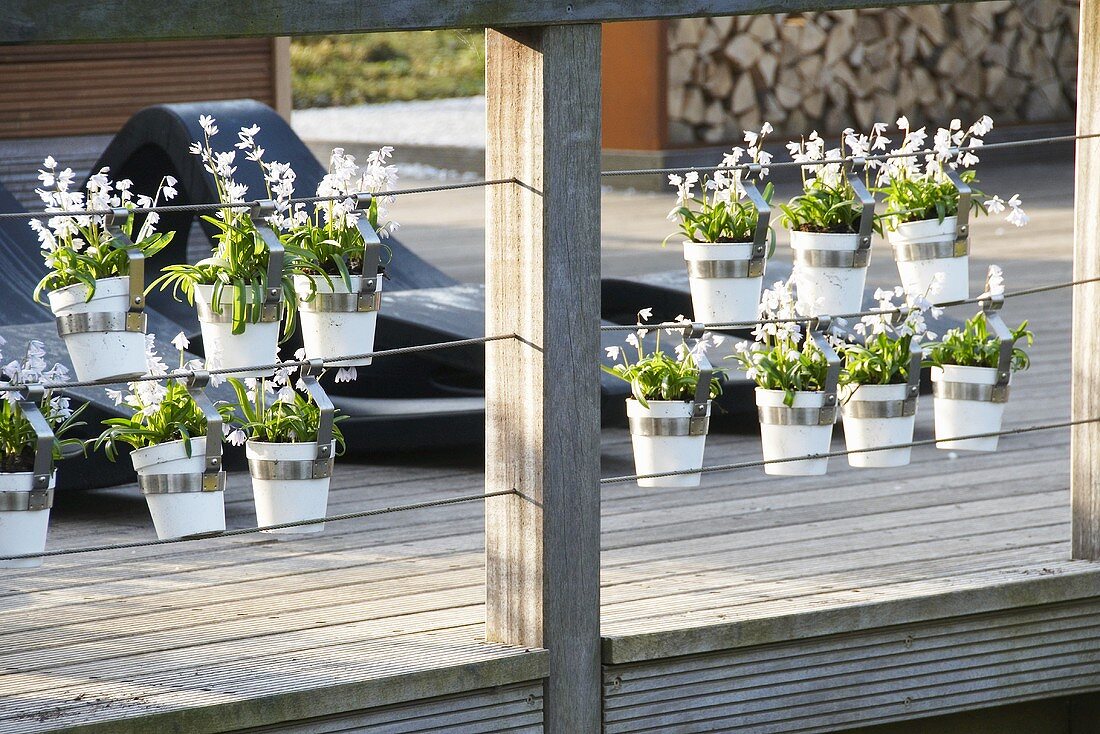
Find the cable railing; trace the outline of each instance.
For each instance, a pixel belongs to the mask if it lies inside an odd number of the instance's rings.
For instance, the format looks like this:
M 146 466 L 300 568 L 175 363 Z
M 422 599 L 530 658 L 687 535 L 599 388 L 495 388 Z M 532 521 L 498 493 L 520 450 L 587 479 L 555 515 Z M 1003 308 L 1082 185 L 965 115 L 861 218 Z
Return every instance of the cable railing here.
M 0 556 L 0 562 L 139 548 L 236 537 L 272 531 L 476 502 L 492 498 L 522 494 L 517 488 L 455 497 L 338 514 L 317 518 L 198 535 L 47 550 L 36 553 Z M 956 436 L 946 439 L 924 439 L 886 445 L 704 466 L 674 471 L 622 475 L 600 478 L 601 487 L 641 480 L 717 473 L 765 467 L 769 465 L 921 447 L 980 438 L 1009 437 L 1100 422 L 1100 416 Z M 319 361 L 323 367 L 336 367 L 345 361 L 390 357 L 487 344 L 521 338 L 512 333 L 469 338 L 324 358 Z M 795 318 L 706 323 L 671 322 L 600 325 L 601 332 L 623 332 L 639 330 L 683 329 L 689 324 L 693 330 L 751 329 L 761 323 L 812 323 L 820 315 Z M 179 379 L 195 374 L 197 370 L 179 369 L 164 375 L 145 375 L 121 379 L 59 381 L 33 384 L 41 389 L 52 390 L 116 386 L 130 383 Z M 1100 137 L 1100 133 L 1052 136 L 953 148 L 952 153 L 1061 143 Z M 232 202 L 165 205 L 132 208 L 130 214 L 194 212 L 252 208 L 257 202 Z M 380 192 L 372 196 L 397 196 L 523 183 L 515 178 L 461 182 Z M 680 173 L 692 171 L 747 170 L 756 163 L 732 166 L 656 168 L 604 171 L 602 177 Z M 318 365 L 318 360 L 291 360 L 203 371 L 212 375 L 229 375 Z M 1006 300 L 1100 282 L 1100 276 L 1048 284 L 1003 293 Z M 0 213 L 0 220 L 29 219 L 40 217 L 113 215 L 113 210 L 88 210 L 80 211 L 37 211 Z M 914 309 L 905 307 L 881 308 L 830 315 L 833 320 L 856 319 L 871 316 L 906 315 Z M 858 158 L 850 156 L 810 161 L 773 161 L 767 168 L 811 167 L 852 162 Z M 934 149 L 858 157 L 864 162 L 935 155 Z M 315 196 L 288 199 L 287 204 L 310 204 L 347 200 L 349 196 Z M 935 304 L 943 308 L 980 304 L 987 295 Z M 0 393 L 25 390 L 33 385 L 0 383 Z
M 772 161 L 767 164 L 767 169 L 801 168 L 850 163 L 855 161 L 878 162 L 894 159 L 916 158 L 942 154 L 940 150 L 924 148 L 912 151 L 837 157 L 808 161 Z M 949 149 L 952 154 L 1044 145 L 1100 138 L 1100 132 L 1068 135 L 1050 136 L 953 147 Z M 511 184 L 524 185 L 517 177 L 468 181 L 359 194 L 363 196 L 397 196 L 451 191 Z M 250 209 L 258 204 L 259 200 L 235 202 L 215 202 L 134 207 L 129 210 L 133 215 L 215 211 L 223 209 Z M 748 163 L 729 166 L 692 166 L 612 170 L 599 172 L 601 177 L 614 177 L 695 172 L 745 171 L 759 164 Z M 99 210 L 76 210 L 5 212 L 0 213 L 0 220 L 27 219 L 42 217 L 103 216 L 114 213 L 109 209 Z M 281 200 L 289 205 L 322 203 L 348 200 L 355 195 L 342 195 L 294 197 Z

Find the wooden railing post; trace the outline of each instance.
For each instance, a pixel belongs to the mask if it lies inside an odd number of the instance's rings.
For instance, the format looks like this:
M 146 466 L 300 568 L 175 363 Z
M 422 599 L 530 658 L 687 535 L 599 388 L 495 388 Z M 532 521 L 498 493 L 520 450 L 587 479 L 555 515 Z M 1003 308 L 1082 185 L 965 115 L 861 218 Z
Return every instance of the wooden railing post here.
M 1072 551 L 1074 559 L 1100 560 L 1100 423 L 1087 423 L 1072 427 L 1071 452 Z M 1100 284 L 1092 283 L 1073 289 L 1072 354 L 1072 416 L 1075 420 L 1100 416 Z M 1076 142 L 1074 250 L 1074 280 L 1100 277 L 1100 139 L 1085 139 Z M 1100 46 L 1096 43 L 1100 35 L 1100 0 L 1083 0 L 1080 4 L 1080 30 L 1077 119 L 1078 134 L 1100 132 Z
M 520 494 L 486 500 L 487 636 L 492 641 L 549 649 L 551 673 L 545 687 L 545 731 L 549 734 L 597 734 L 600 730 L 599 566 L 599 410 L 598 333 L 600 302 L 600 26 L 574 25 L 486 31 L 487 177 L 518 179 L 519 183 L 488 188 L 486 224 L 486 334 L 517 333 L 519 340 L 490 343 L 486 351 L 486 491 L 516 489 Z

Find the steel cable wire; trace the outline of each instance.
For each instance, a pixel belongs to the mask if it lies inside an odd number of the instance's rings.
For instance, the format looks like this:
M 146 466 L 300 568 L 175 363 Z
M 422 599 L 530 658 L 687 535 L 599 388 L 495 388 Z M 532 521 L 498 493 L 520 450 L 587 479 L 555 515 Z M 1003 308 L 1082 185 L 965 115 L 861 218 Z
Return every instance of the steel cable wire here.
M 59 549 L 27 554 L 0 556 L 0 561 L 20 560 L 116 550 L 121 550 L 241 536 L 273 530 L 286 529 L 316 524 L 322 522 L 333 522 L 364 518 L 399 512 L 433 508 L 478 501 L 488 498 L 518 494 L 517 490 L 512 489 L 494 492 L 461 496 L 444 499 L 327 516 L 322 518 L 290 522 L 258 527 L 228 530 L 213 534 L 100 545 Z
M 1100 138 L 1100 132 L 1087 134 L 1051 136 L 956 147 L 952 151 L 963 152 L 1031 146 Z M 505 178 L 462 182 L 371 193 L 376 197 L 384 197 L 457 190 L 508 184 L 525 185 L 519 178 Z M 253 207 L 258 201 L 245 202 L 181 204 L 134 208 L 130 211 L 134 214 L 214 211 L 221 209 L 245 209 Z M 601 171 L 600 177 L 618 177 L 632 175 L 652 175 L 674 173 L 746 170 L 753 164 L 740 164 L 735 166 L 685 167 L 673 167 Z M 0 220 L 63 216 L 103 216 L 113 213 L 109 210 L 87 210 L 83 211 L 36 211 L 0 213 Z M 792 161 L 772 161 L 766 168 L 787 168 L 840 164 L 854 160 L 851 155 L 808 162 Z M 911 158 L 936 154 L 935 150 L 923 149 L 918 151 L 875 154 L 859 157 L 866 161 L 880 161 L 901 158 Z M 285 200 L 289 204 L 306 204 L 345 200 L 353 195 L 325 196 L 295 197 Z
M 826 458 L 844 457 L 856 453 L 870 453 L 898 449 L 928 446 L 943 442 L 1016 435 L 1100 422 L 1100 417 L 1094 417 L 1047 424 L 964 435 L 947 439 L 925 439 L 856 450 L 844 450 L 765 460 L 763 459 L 719 465 L 705 466 L 700 468 L 656 473 L 614 476 L 600 479 L 600 485 L 630 482 L 636 480 L 728 471 L 762 467 L 767 465 Z

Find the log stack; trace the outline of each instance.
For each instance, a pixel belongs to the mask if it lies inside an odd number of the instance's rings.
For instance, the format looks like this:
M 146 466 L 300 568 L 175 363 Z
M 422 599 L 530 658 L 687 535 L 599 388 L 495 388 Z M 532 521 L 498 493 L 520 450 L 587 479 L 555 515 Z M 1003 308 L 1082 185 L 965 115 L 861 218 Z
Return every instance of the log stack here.
M 968 121 L 989 113 L 999 124 L 1071 121 L 1075 104 L 1078 4 L 1075 0 L 998 0 L 984 3 L 679 20 L 669 22 L 668 91 L 670 142 L 679 145 L 737 142 L 745 129 L 756 129 L 767 119 L 780 135 L 798 135 L 813 129 L 832 135 L 851 125 L 865 130 L 875 121 L 893 122 L 901 113 L 917 124 L 938 124 L 956 116 Z

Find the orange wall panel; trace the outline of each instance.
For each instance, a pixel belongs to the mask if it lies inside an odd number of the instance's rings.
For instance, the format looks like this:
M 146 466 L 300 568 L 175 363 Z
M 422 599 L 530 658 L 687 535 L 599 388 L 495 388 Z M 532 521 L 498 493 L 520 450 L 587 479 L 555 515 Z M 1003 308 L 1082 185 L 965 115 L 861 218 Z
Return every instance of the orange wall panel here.
M 602 82 L 603 86 L 603 145 L 604 149 L 655 151 L 667 148 L 667 64 L 666 21 L 639 21 L 603 24 Z

